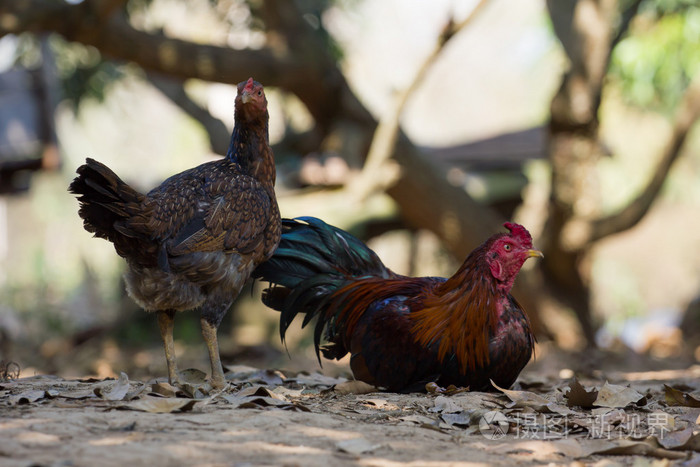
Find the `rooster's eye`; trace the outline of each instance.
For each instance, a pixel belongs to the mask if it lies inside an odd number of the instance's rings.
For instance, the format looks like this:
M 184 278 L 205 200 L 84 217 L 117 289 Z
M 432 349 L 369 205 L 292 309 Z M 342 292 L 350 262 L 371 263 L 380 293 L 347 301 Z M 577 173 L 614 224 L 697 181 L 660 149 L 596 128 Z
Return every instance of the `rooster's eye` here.
M 504 246 L 504 250 L 509 251 L 511 250 L 511 245 L 509 244 L 505 244 Z
M 258 96 L 262 96 L 262 92 L 260 89 L 257 94 Z

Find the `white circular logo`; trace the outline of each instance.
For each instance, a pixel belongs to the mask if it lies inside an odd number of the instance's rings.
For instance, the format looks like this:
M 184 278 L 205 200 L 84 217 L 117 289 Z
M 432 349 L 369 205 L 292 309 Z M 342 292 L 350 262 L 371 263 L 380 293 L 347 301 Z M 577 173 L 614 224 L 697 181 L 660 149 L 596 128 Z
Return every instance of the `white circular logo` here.
M 488 439 L 493 440 L 497 440 L 503 438 L 507 433 L 509 429 L 509 423 L 505 415 L 497 411 L 489 411 L 482 416 L 479 423 L 479 429 L 482 435 Z

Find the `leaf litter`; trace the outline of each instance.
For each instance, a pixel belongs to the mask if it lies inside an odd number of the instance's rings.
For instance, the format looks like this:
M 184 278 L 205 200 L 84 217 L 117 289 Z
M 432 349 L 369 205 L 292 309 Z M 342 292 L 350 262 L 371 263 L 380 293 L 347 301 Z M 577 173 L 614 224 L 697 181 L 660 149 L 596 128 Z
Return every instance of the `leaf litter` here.
M 687 407 L 700 408 L 700 400 L 687 393 L 685 393 L 668 385 L 664 384 L 665 393 L 665 399 L 666 403 L 670 406 L 680 406 Z
M 364 383 L 312 373 L 286 374 L 280 371 L 237 366 L 227 368 L 227 387 L 217 391 L 210 386 L 204 373 L 194 370 L 179 372 L 177 385 L 155 380 L 147 382 L 133 381 L 124 372 L 116 379 L 67 380 L 48 376 L 16 379 L 0 383 L 0 409 L 18 406 L 72 408 L 91 407 L 162 414 L 210 413 L 217 410 L 287 411 L 318 414 L 354 423 L 393 426 L 428 431 L 463 443 L 467 440 L 484 444 L 486 451 L 501 449 L 503 453 L 517 456 L 542 450 L 542 459 L 550 461 L 560 455 L 576 459 L 597 455 L 645 456 L 654 458 L 677 459 L 697 458 L 700 447 L 700 401 L 697 395 L 698 383 L 657 385 L 597 383 L 586 380 L 585 385 L 576 378 L 550 384 L 529 384 L 527 390 L 506 389 L 494 385 L 495 392 L 469 392 L 464 388 L 441 388 L 428 384 L 425 394 L 404 394 L 386 393 Z M 360 456 L 385 450 L 387 443 L 366 436 L 337 440 L 334 445 L 336 450 L 347 455 Z

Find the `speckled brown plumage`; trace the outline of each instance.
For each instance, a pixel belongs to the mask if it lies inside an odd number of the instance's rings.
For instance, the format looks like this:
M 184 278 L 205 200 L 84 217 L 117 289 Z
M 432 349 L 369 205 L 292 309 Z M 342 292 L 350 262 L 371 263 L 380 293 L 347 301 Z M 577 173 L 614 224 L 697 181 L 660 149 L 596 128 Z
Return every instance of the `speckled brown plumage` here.
M 254 268 L 272 255 L 279 242 L 281 230 L 280 217 L 274 191 L 275 169 L 272 151 L 269 145 L 267 104 L 262 85 L 250 79 L 239 84 L 235 105 L 235 125 L 226 159 L 204 164 L 172 176 L 145 195 L 134 190 L 103 164 L 91 159 L 78 169 L 78 176 L 70 186 L 70 191 L 78 196 L 85 229 L 113 243 L 118 254 L 125 258 L 128 266 L 125 278 L 128 294 L 145 310 L 157 312 L 168 365 L 169 380 L 175 382 L 177 375 L 172 342 L 174 312 L 196 308 L 200 309 L 203 335 L 209 350 L 212 367 L 212 384 L 222 387 L 224 380 L 216 339 L 216 329 Z

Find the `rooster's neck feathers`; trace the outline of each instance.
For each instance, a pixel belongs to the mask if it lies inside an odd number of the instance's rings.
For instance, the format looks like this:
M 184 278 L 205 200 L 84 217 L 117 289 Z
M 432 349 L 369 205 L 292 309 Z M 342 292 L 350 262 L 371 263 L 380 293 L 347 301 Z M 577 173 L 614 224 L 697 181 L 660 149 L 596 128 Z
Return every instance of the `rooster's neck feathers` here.
M 485 258 L 490 241 L 472 252 L 454 275 L 425 296 L 421 308 L 410 315 L 414 322 L 412 330 L 416 339 L 422 346 L 437 346 L 438 358 L 442 363 L 447 356 L 454 354 L 462 373 L 486 366 L 489 362 L 489 338 L 496 330 L 499 316 L 503 309 L 507 292 L 500 288 L 491 274 Z

